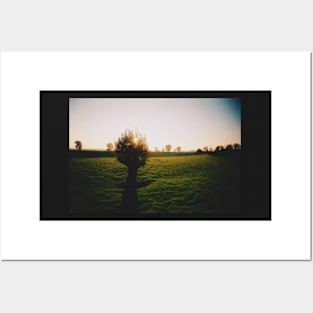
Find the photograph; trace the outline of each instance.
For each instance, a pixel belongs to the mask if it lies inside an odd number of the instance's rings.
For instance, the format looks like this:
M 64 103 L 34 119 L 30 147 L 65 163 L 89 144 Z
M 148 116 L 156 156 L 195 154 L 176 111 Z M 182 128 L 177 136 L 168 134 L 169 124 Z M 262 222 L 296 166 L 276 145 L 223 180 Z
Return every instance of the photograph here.
M 68 99 L 68 208 L 70 216 L 75 219 L 80 217 L 110 219 L 204 219 L 219 218 L 223 219 L 240 217 L 243 213 L 242 202 L 242 146 L 241 100 L 239 97 L 169 98 L 116 98 L 90 98 L 86 97 L 73 97 Z

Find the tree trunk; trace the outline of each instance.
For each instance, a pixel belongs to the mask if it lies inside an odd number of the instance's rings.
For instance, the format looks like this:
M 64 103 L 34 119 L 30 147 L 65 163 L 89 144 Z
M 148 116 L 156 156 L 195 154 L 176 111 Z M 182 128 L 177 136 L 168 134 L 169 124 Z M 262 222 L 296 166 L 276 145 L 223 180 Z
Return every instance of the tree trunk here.
M 128 167 L 128 173 L 127 182 L 127 186 L 131 188 L 136 188 L 137 182 L 137 170 L 138 170 L 136 166 L 132 166 L 132 165 Z

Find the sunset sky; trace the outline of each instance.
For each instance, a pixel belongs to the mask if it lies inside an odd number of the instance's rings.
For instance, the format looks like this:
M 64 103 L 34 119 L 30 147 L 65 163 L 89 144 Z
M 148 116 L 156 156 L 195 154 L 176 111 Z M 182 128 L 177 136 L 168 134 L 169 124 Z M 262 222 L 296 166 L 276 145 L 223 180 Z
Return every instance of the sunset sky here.
M 240 99 L 233 98 L 118 98 L 71 98 L 69 102 L 69 149 L 75 149 L 75 140 L 81 140 L 84 149 L 106 150 L 107 143 L 114 143 L 125 129 L 135 130 L 146 136 L 150 151 L 154 151 L 156 147 L 160 150 L 167 144 L 171 144 L 173 149 L 179 146 L 185 151 L 195 150 L 206 146 L 214 148 L 218 145 L 223 145 L 231 143 L 241 143 L 241 118 Z

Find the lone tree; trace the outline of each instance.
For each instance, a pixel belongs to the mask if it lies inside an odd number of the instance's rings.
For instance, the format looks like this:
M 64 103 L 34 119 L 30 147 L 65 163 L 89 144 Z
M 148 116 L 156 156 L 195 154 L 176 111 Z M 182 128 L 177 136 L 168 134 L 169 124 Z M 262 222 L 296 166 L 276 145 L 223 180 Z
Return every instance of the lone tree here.
M 181 151 L 181 147 L 179 145 L 176 149 L 176 150 L 179 154 Z
M 82 142 L 77 140 L 75 142 L 75 149 L 78 150 L 82 150 Z
M 118 161 L 128 167 L 127 186 L 136 187 L 137 177 L 137 172 L 139 168 L 145 165 L 148 157 L 148 147 L 145 136 L 143 136 L 139 133 L 131 130 L 125 130 L 118 139 L 115 143 L 115 151 Z
M 169 144 L 168 143 L 165 147 L 166 152 L 170 152 L 172 148 L 173 147 Z
M 108 143 L 107 146 L 107 151 L 112 152 L 114 149 L 114 147 L 112 143 Z
M 241 145 L 237 143 L 236 143 L 232 146 L 234 146 L 234 150 L 241 150 Z

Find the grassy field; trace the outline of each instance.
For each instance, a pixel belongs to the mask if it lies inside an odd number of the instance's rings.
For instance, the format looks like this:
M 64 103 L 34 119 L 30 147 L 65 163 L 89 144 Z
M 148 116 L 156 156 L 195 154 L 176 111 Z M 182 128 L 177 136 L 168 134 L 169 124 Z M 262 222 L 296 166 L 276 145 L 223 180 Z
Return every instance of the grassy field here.
M 225 217 L 238 215 L 241 211 L 241 161 L 240 152 L 234 157 L 226 157 L 207 155 L 193 155 L 154 157 L 149 158 L 146 165 L 138 170 L 138 184 L 137 195 L 139 207 L 139 215 L 144 218 L 152 218 L 159 215 L 171 218 L 189 216 L 196 217 Z M 83 158 L 70 158 L 69 163 L 70 174 L 69 187 L 69 203 L 72 214 L 96 217 L 121 217 L 121 210 L 122 196 L 127 175 L 127 168 L 120 163 L 113 157 Z

